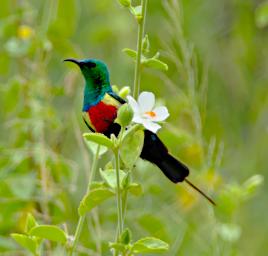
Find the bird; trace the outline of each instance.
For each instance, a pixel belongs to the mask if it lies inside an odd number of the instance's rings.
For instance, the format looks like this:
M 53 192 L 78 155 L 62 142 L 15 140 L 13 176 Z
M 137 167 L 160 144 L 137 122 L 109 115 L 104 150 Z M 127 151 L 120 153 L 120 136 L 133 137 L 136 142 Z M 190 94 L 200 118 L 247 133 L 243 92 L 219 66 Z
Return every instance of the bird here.
M 114 92 L 111 85 L 109 71 L 107 65 L 101 60 L 89 58 L 80 60 L 73 58 L 66 58 L 64 62 L 71 62 L 77 65 L 80 69 L 85 80 L 83 105 L 82 112 L 83 119 L 88 129 L 94 132 L 101 133 L 108 137 L 112 134 L 116 136 L 120 133 L 121 126 L 115 122 L 119 108 L 127 102 Z M 202 191 L 187 179 L 190 172 L 187 166 L 169 153 L 168 149 L 156 134 L 149 130 L 145 129 L 144 132 L 144 141 L 142 150 L 140 156 L 143 160 L 146 160 L 157 166 L 169 180 L 176 184 L 184 181 L 208 200 L 211 204 L 216 205 L 214 201 Z

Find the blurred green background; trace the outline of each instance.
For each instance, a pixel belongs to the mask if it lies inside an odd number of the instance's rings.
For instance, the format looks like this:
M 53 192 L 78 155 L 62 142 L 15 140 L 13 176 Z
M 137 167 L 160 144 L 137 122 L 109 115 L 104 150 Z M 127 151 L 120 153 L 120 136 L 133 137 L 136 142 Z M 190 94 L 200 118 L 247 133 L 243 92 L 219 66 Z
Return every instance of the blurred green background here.
M 170 183 L 157 168 L 140 160 L 133 172 L 133 180 L 142 184 L 144 191 L 142 197 L 129 197 L 126 225 L 132 230 L 134 240 L 147 235 L 162 239 L 170 244 L 170 250 L 164 255 L 268 255 L 268 229 L 266 183 L 257 188 L 263 178 L 267 181 L 268 107 L 268 31 L 265 27 L 267 16 L 260 6 L 265 1 L 241 0 L 208 1 L 194 0 L 149 0 L 146 30 L 150 39 L 152 54 L 160 50 L 162 60 L 169 64 L 169 72 L 145 69 L 142 76 L 142 90 L 153 91 L 159 100 L 167 106 L 171 115 L 159 134 L 174 155 L 180 158 L 192 168 L 190 180 L 215 197 L 218 206 L 214 209 L 197 194 L 184 184 L 175 185 Z M 2 0 L 0 11 L 0 130 L 0 255 L 29 255 L 9 237 L 12 232 L 23 232 L 27 213 L 31 212 L 40 223 L 52 223 L 66 229 L 73 235 L 78 219 L 77 208 L 86 188 L 86 180 L 92 156 L 83 143 L 82 133 L 87 131 L 81 117 L 83 81 L 77 68 L 62 62 L 67 57 L 102 59 L 109 65 L 112 83 L 120 87 L 133 84 L 134 64 L 121 50 L 126 47 L 136 49 L 137 25 L 133 17 L 114 0 L 48 0 L 44 1 L 24 0 Z M 107 241 L 113 241 L 116 227 L 116 199 L 105 202 L 89 216 L 81 237 L 80 255 L 110 255 Z M 47 255 L 65 255 L 62 247 L 53 243 Z M 110 156 L 104 155 L 99 165 L 104 166 Z

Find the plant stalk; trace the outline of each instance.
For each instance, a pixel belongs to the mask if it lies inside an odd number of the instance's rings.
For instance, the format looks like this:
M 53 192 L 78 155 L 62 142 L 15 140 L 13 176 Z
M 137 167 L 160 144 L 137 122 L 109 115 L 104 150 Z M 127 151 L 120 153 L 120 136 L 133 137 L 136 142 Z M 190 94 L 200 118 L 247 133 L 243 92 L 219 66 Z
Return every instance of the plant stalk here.
M 137 53 L 135 69 L 134 86 L 133 90 L 133 94 L 134 98 L 137 98 L 139 94 L 140 88 L 141 72 L 141 68 L 142 46 L 142 42 L 144 33 L 145 23 L 146 13 L 148 0 L 142 0 L 141 4 L 142 6 L 141 20 L 140 18 L 138 21 L 138 30 L 137 49 Z
M 70 256 L 72 256 L 74 251 L 76 250 L 78 243 L 82 230 L 86 215 L 85 213 L 84 215 L 79 217 L 79 220 L 76 229 L 73 243 L 70 250 L 69 255 Z M 98 145 L 97 150 L 92 163 L 91 170 L 88 181 L 87 187 L 86 194 L 89 193 L 91 184 L 96 172 L 100 149 L 100 145 Z
M 123 231 L 123 221 L 122 204 L 121 190 L 120 185 L 120 175 L 119 158 L 119 149 L 115 150 L 115 165 L 116 173 L 117 191 L 117 204 L 118 222 L 118 226 L 117 241 Z

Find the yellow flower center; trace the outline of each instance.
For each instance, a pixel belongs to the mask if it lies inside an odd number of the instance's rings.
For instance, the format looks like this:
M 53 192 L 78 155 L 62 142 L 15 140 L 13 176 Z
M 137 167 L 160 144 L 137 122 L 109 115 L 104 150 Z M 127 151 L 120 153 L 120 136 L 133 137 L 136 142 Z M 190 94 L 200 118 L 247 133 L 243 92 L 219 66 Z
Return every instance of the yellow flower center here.
M 156 113 L 152 111 L 149 111 L 144 113 L 148 115 L 151 117 L 155 117 L 156 115 Z
M 21 39 L 26 40 L 32 37 L 32 36 L 34 32 L 32 28 L 26 25 L 21 25 L 18 29 L 18 37 Z

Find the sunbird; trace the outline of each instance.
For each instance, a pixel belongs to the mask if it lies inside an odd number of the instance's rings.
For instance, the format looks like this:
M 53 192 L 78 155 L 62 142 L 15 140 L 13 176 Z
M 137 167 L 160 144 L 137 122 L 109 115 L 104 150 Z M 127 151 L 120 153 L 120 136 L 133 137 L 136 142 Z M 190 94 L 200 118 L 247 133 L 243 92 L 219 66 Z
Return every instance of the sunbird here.
M 109 137 L 113 134 L 116 136 L 119 134 L 121 128 L 119 124 L 114 121 L 116 120 L 118 108 L 127 102 L 114 92 L 111 86 L 108 68 L 103 61 L 95 59 L 87 59 L 79 60 L 72 58 L 70 58 L 63 60 L 74 63 L 79 66 L 85 80 L 83 107 L 82 109 L 83 113 L 83 118 L 88 128 L 93 132 L 101 133 Z M 174 157 L 169 153 L 167 148 L 155 133 L 154 133 L 146 129 L 144 131 L 144 143 L 140 157 L 143 159 L 148 161 L 157 166 L 171 182 L 177 183 L 185 181 L 213 204 L 215 206 L 215 202 L 186 178 L 189 174 L 189 170 L 187 166 Z

